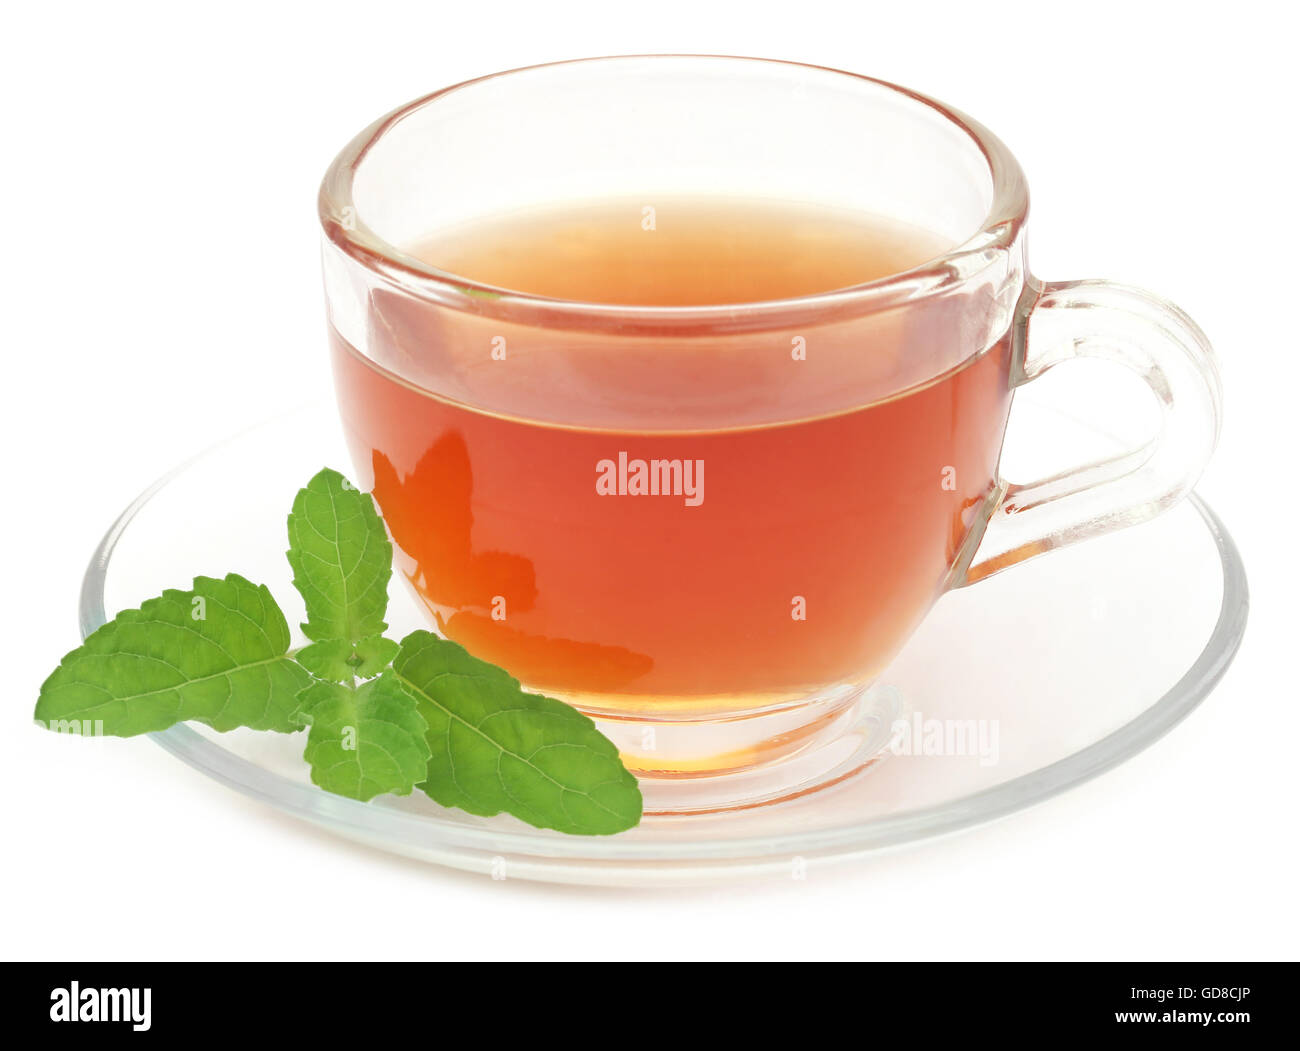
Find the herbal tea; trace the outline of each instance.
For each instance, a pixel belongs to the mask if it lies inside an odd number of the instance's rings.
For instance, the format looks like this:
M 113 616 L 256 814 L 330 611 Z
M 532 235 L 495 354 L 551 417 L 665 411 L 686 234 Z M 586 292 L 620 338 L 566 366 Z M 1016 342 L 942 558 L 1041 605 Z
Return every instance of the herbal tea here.
M 969 337 L 944 313 L 835 318 L 810 331 L 766 327 L 719 332 L 678 316 L 669 342 L 647 328 L 561 328 L 417 301 L 397 292 L 374 291 L 369 300 L 369 358 L 333 333 L 335 375 L 344 426 L 362 484 L 372 488 L 397 547 L 397 561 L 444 634 L 533 687 L 590 708 L 687 715 L 744 711 L 805 697 L 830 684 L 868 681 L 889 660 L 932 604 L 990 496 L 1010 399 L 1006 338 L 970 358 Z M 406 248 L 425 263 L 477 283 L 548 297 L 602 304 L 679 307 L 793 298 L 864 283 L 920 265 L 951 247 L 926 233 L 868 217 L 760 201 L 684 200 L 649 205 L 619 202 L 502 219 Z M 902 378 L 949 359 L 964 362 L 911 384 Z

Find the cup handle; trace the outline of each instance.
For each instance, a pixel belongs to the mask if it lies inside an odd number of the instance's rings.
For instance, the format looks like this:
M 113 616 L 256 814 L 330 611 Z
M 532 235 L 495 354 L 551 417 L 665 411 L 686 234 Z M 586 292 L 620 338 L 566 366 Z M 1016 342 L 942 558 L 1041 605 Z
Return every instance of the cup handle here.
M 953 587 L 967 586 L 1041 553 L 1150 519 L 1179 501 L 1196 482 L 1217 441 L 1221 416 L 1221 385 L 1214 353 L 1204 333 L 1181 309 L 1143 290 L 1102 281 L 1043 283 L 1030 279 L 1018 310 L 1012 359 L 1011 386 L 1016 388 L 1040 376 L 1059 363 L 1076 358 L 1096 358 L 1125 364 L 1145 381 L 1161 405 L 1161 429 L 1154 439 L 1131 451 L 1029 484 L 1012 483 L 999 476 L 989 503 L 988 522 L 977 547 L 954 568 Z

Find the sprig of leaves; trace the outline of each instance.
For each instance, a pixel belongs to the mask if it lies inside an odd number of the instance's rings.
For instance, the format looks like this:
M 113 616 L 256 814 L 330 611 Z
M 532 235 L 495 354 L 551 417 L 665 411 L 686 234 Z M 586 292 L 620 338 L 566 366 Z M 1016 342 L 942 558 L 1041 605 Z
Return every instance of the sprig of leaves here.
M 232 573 L 223 580 L 196 577 L 192 591 L 172 591 L 119 614 L 68 655 L 41 688 L 35 717 L 50 729 L 124 736 L 160 730 L 193 719 L 223 731 L 240 726 L 285 732 L 308 727 L 305 751 L 313 782 L 326 790 L 365 801 L 383 793 L 408 794 L 417 786 L 440 804 L 482 815 L 509 813 L 533 825 L 575 834 L 610 834 L 634 826 L 642 814 L 638 784 L 590 719 L 555 699 L 526 692 L 508 672 L 475 658 L 455 643 L 418 630 L 397 643 L 384 635 L 393 547 L 371 500 L 336 471 L 323 469 L 299 492 L 288 519 L 288 558 L 308 616 L 302 628 L 311 643 L 291 656 L 287 622 L 267 589 Z

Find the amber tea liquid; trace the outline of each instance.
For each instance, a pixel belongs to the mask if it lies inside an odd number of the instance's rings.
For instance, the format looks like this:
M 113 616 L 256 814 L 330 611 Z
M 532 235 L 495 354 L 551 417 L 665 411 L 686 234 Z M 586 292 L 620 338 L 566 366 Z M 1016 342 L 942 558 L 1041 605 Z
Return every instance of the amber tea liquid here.
M 880 671 L 928 609 L 989 498 L 1010 399 L 1006 341 L 920 384 L 890 391 L 887 378 L 960 333 L 885 324 L 806 333 L 737 331 L 723 339 L 677 327 L 668 339 L 517 324 L 377 293 L 370 304 L 370 358 L 333 334 L 334 368 L 343 421 L 362 484 L 372 487 L 398 549 L 398 563 L 443 633 L 537 689 L 602 712 L 727 713 L 792 702 L 832 684 L 868 681 Z M 812 295 L 897 274 L 951 248 L 931 235 L 884 221 L 762 201 L 677 200 L 646 206 L 622 202 L 514 216 L 406 248 L 431 265 L 483 284 L 566 300 L 647 306 L 741 303 Z

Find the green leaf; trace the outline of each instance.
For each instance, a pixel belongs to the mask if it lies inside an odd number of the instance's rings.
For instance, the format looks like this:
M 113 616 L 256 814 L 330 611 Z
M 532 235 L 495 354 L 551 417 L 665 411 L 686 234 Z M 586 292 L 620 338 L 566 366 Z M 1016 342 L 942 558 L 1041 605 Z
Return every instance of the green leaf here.
M 575 834 L 612 834 L 636 825 L 641 816 L 642 800 L 635 778 L 623 767 L 614 744 L 599 733 L 591 719 L 555 699 L 523 692 L 518 682 L 505 671 L 473 657 L 459 645 L 418 630 L 404 638 L 392 667 L 375 683 L 375 693 L 386 698 L 405 693 L 415 699 L 428 728 L 429 764 L 422 790 L 439 803 L 481 815 L 508 812 L 533 825 Z
M 295 655 L 298 662 L 315 677 L 337 683 L 353 683 L 356 676 L 356 669 L 353 662 L 354 650 L 352 644 L 343 640 L 326 640 L 310 644 L 299 650 Z
M 398 650 L 398 644 L 382 636 L 371 636 L 358 641 L 355 646 L 343 640 L 326 640 L 310 644 L 297 652 L 296 657 L 301 665 L 318 678 L 349 685 L 358 677 L 366 679 L 376 676 L 386 668 Z
M 376 690 L 374 680 L 355 688 L 321 681 L 306 688 L 299 696 L 301 707 L 297 717 L 302 724 L 311 726 L 304 757 L 311 766 L 311 780 L 318 786 L 338 794 L 365 801 L 384 793 L 409 794 L 416 783 L 424 778 L 430 752 L 425 736 L 427 728 L 414 699 L 397 690 L 385 695 Z
M 372 636 L 359 641 L 353 650 L 357 676 L 369 678 L 379 675 L 391 662 L 399 651 L 399 644 L 383 636 Z
M 240 726 L 288 732 L 299 728 L 292 718 L 298 693 L 310 683 L 308 674 L 286 655 L 291 640 L 287 623 L 267 588 L 232 573 L 223 580 L 197 576 L 190 591 L 170 590 L 132 610 L 125 610 L 90 635 L 80 647 L 67 654 L 42 686 L 34 716 L 50 729 L 128 736 L 165 729 L 180 721 L 197 720 L 223 732 Z
M 358 490 L 339 473 L 327 468 L 319 472 L 297 495 L 288 519 L 289 548 L 287 555 L 294 572 L 293 583 L 305 600 L 308 619 L 302 626 L 308 638 L 316 641 L 341 640 L 353 645 L 384 632 L 388 582 L 391 575 L 392 547 L 370 496 Z

